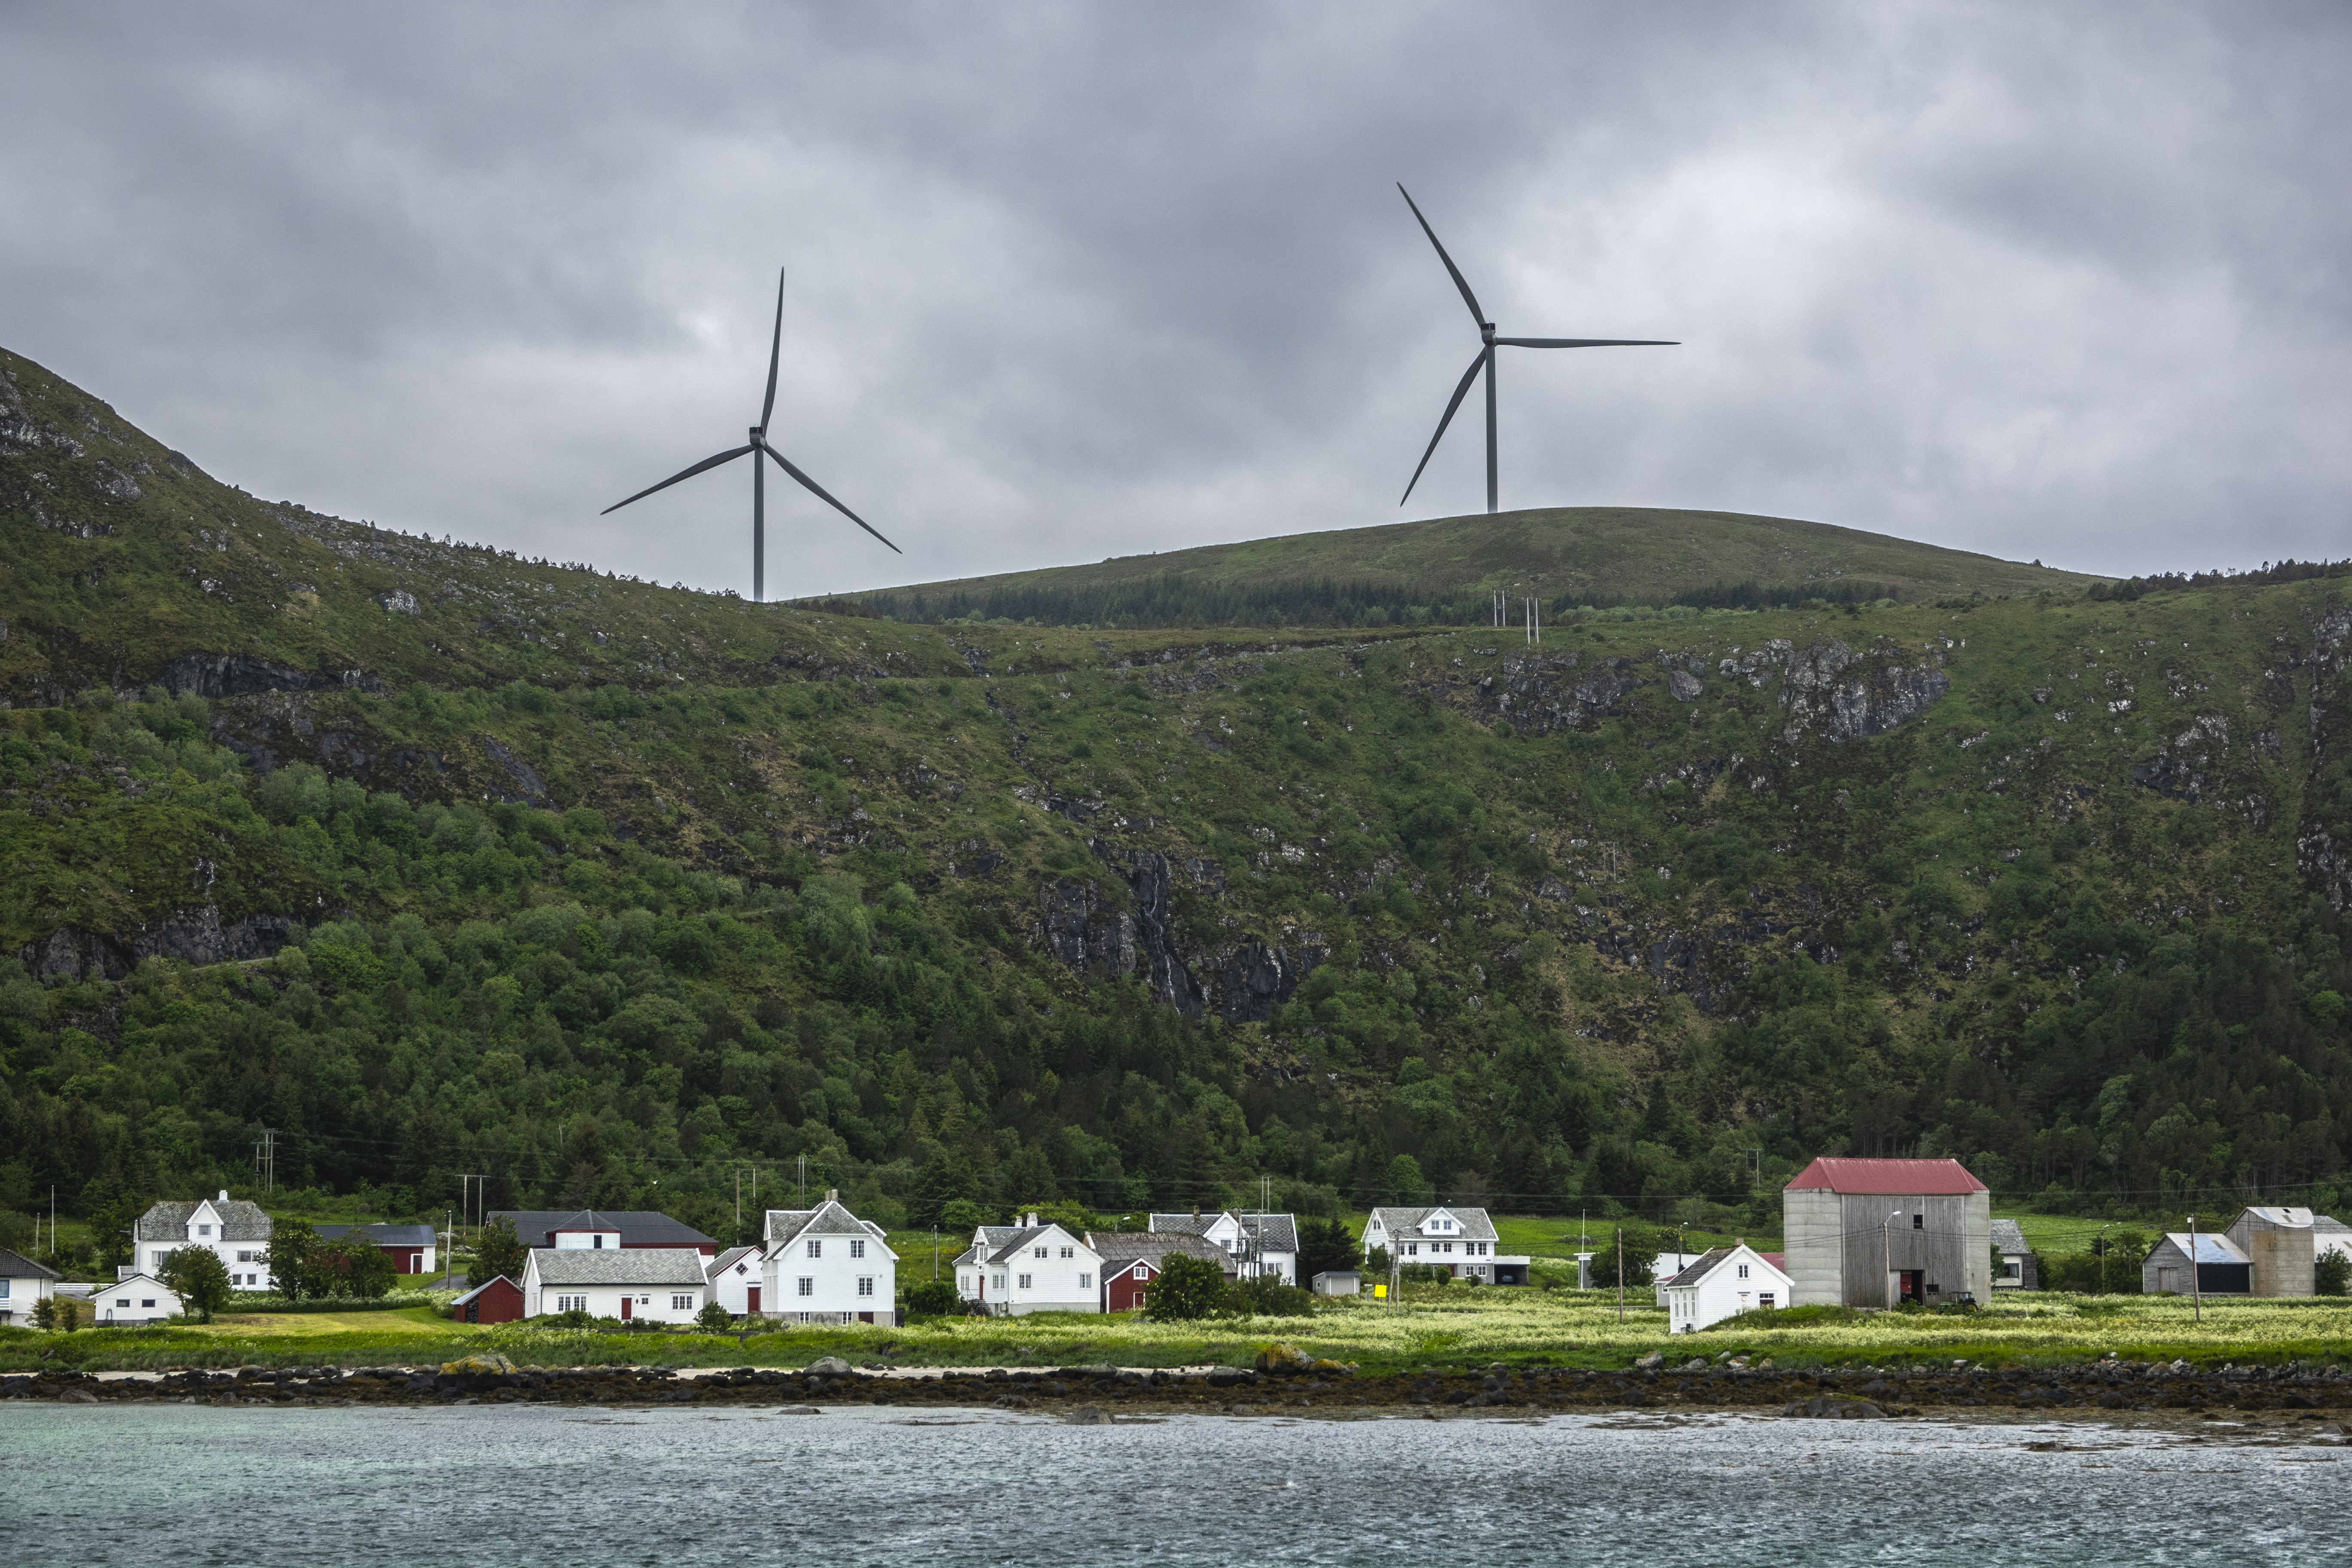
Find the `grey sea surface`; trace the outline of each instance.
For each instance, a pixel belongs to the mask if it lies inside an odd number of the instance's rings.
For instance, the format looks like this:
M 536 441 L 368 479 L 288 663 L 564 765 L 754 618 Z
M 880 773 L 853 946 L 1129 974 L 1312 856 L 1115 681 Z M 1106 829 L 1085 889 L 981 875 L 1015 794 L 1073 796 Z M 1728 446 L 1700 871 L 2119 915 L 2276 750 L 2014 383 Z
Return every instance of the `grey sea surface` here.
M 0 1413 L 0 1535 L 16 1562 L 123 1560 L 146 1564 L 695 1564 L 768 1562 L 889 1568 L 931 1563 L 1652 1563 L 1665 1558 L 1717 1564 L 2007 1563 L 2127 1564 L 2347 1562 L 2352 1455 L 2290 1429 L 2213 1435 L 2070 1423 L 1837 1422 L 1738 1415 L 1342 1419 L 1182 1415 L 1084 1426 L 1017 1414 L 838 1407 L 821 1414 L 578 1408 L 284 1408 L 13 1405 Z

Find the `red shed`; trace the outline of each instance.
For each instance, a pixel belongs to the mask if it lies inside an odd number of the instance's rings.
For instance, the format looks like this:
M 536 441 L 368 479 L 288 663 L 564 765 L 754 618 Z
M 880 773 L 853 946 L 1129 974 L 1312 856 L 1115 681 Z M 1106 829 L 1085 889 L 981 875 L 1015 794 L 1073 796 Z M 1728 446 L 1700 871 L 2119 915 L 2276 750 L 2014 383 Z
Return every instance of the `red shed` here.
M 459 1322 L 488 1324 L 518 1321 L 524 1317 L 525 1298 L 521 1288 L 509 1278 L 499 1276 L 457 1298 L 453 1303 L 453 1316 Z
M 1107 1313 L 1142 1310 L 1169 1256 L 1185 1256 L 1216 1263 L 1229 1279 L 1234 1277 L 1234 1263 L 1220 1246 L 1187 1232 L 1103 1233 L 1088 1232 L 1085 1243 L 1100 1256 L 1102 1310 Z

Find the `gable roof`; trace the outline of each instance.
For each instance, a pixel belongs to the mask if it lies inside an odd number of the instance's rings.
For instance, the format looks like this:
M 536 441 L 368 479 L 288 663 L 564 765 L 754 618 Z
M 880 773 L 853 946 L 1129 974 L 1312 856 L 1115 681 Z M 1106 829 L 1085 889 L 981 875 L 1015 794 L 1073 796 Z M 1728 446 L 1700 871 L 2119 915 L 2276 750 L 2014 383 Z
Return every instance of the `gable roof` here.
M 100 1300 L 109 1292 L 125 1289 L 135 1284 L 142 1283 L 166 1294 L 176 1295 L 170 1286 L 150 1273 L 140 1271 L 110 1282 L 105 1282 L 88 1287 L 89 1300 Z
M 1664 1283 L 1669 1287 L 1691 1287 L 1698 1285 L 1726 1264 L 1743 1255 L 1764 1263 L 1786 1279 L 1785 1269 L 1763 1254 L 1756 1252 L 1743 1244 L 1715 1247 L 1698 1256 L 1696 1259 Z
M 2026 1255 L 2032 1250 L 2023 1234 L 2020 1223 L 2013 1219 L 1997 1219 L 1990 1221 L 1990 1244 L 1993 1249 L 2006 1255 Z
M 585 1217 L 604 1222 L 601 1228 L 619 1230 L 623 1248 L 687 1247 L 717 1248 L 717 1240 L 658 1211 L 489 1211 L 488 1220 L 508 1219 L 528 1247 L 545 1247 L 555 1230 L 579 1227 L 570 1222 Z
M 1444 1239 L 1497 1240 L 1497 1236 L 1484 1207 L 1440 1205 L 1416 1207 L 1381 1206 L 1370 1210 L 1371 1217 L 1380 1220 L 1384 1230 L 1391 1237 L 1410 1231 L 1415 1239 L 1425 1239 L 1418 1235 L 1419 1226 L 1430 1216 L 1442 1212 L 1453 1215 L 1459 1223 L 1459 1229 Z M 1367 1234 L 1373 1228 L 1368 1218 Z
M 708 1282 L 699 1253 L 671 1247 L 625 1248 L 612 1249 L 573 1248 L 533 1248 L 530 1266 L 542 1286 L 640 1285 L 706 1287 Z
M 747 1246 L 730 1248 L 719 1255 L 709 1263 L 705 1271 L 707 1278 L 714 1279 L 738 1264 L 749 1260 L 757 1261 L 761 1248 Z
M 475 1300 L 495 1288 L 502 1285 L 520 1292 L 521 1288 L 516 1281 L 508 1277 L 501 1275 L 468 1290 L 453 1300 L 452 1307 L 461 1307 Z
M 320 1239 L 333 1241 L 354 1237 L 366 1240 L 378 1247 L 397 1246 L 436 1246 L 436 1234 L 433 1226 L 425 1225 L 362 1224 L 315 1226 L 315 1231 Z
M 1106 1275 L 1139 1259 L 1150 1261 L 1156 1267 L 1164 1267 L 1165 1258 L 1171 1255 L 1191 1257 L 1229 1268 L 1233 1262 L 1222 1247 L 1202 1237 L 1186 1232 L 1110 1233 L 1088 1232 L 1083 1240 L 1100 1258 Z
M 274 1221 L 257 1205 L 249 1201 L 217 1198 L 210 1200 L 155 1203 L 143 1214 L 134 1225 L 134 1238 L 139 1241 L 187 1241 L 187 1226 L 198 1208 L 208 1205 L 219 1218 L 222 1234 L 215 1239 L 227 1242 L 268 1241 L 274 1236 Z
M 1055 1223 L 1049 1222 L 1034 1227 L 1018 1231 L 989 1255 L 987 1261 L 992 1264 L 1006 1262 L 1019 1250 L 1049 1235 L 1060 1235 L 1092 1253 L 1093 1248 Z
M 860 1219 L 836 1200 L 827 1199 L 809 1210 L 766 1210 L 762 1230 L 767 1245 L 772 1247 L 791 1242 L 804 1235 L 819 1237 L 843 1236 L 862 1239 L 879 1239 L 886 1234 L 881 1226 Z
M 2261 1221 L 2273 1227 L 2294 1229 L 2313 1228 L 2315 1221 L 2313 1211 L 2306 1207 L 2248 1205 L 2231 1228 L 2250 1218 Z
M 12 1250 L 0 1249 L 0 1278 L 19 1279 L 46 1279 L 54 1280 L 63 1278 L 58 1272 Z
M 1297 1254 L 1298 1247 L 1295 1216 L 1287 1213 L 1236 1211 L 1226 1210 L 1206 1215 L 1151 1213 L 1148 1217 L 1149 1233 L 1205 1236 L 1221 1222 L 1229 1220 L 1242 1232 L 1253 1237 L 1260 1252 Z
M 1990 1190 L 1954 1159 L 1865 1159 L 1820 1156 L 1789 1182 L 1784 1190 L 1828 1190 L 1843 1194 L 1890 1195 L 1965 1195 Z
M 2210 1264 L 2251 1264 L 2250 1256 L 2224 1233 L 2199 1232 L 2196 1237 L 2196 1262 L 2200 1266 Z M 2189 1256 L 2189 1233 L 2166 1233 L 2163 1239 L 2183 1257 Z

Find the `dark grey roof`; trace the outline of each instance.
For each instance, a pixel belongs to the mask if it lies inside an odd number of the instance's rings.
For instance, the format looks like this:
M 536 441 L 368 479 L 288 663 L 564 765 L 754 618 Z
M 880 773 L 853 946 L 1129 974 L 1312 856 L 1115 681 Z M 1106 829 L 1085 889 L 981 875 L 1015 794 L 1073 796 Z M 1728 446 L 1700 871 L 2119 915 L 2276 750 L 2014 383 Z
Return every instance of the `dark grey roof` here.
M 1736 1247 L 1719 1247 L 1704 1252 L 1675 1275 L 1660 1283 L 1669 1287 L 1696 1285 L 1717 1265 L 1732 1255 Z
M 571 1223 L 576 1220 L 601 1222 L 595 1227 L 619 1231 L 623 1248 L 677 1247 L 717 1247 L 716 1239 L 656 1211 L 490 1211 L 488 1219 L 508 1218 L 528 1247 L 545 1247 L 551 1233 L 562 1228 L 589 1228 Z
M 530 1258 L 541 1286 L 631 1285 L 704 1287 L 708 1284 L 700 1254 L 685 1248 L 656 1247 L 609 1249 L 580 1248 L 534 1248 Z
M 714 1279 L 740 1262 L 757 1259 L 760 1249 L 752 1247 L 736 1247 L 724 1251 L 710 1262 L 705 1271 L 707 1278 Z
M 368 1224 L 316 1226 L 316 1234 L 323 1240 L 337 1241 L 357 1237 L 379 1247 L 434 1247 L 436 1243 L 436 1234 L 433 1226 L 425 1225 Z
M 988 1260 L 991 1264 L 1006 1262 L 1019 1250 L 1033 1244 L 1035 1239 L 1058 1230 L 1064 1235 L 1070 1234 L 1051 1222 L 1034 1227 L 1016 1231 L 990 1254 Z M 1079 1241 L 1079 1237 L 1072 1237 L 1073 1241 Z
M 215 1239 L 229 1242 L 255 1242 L 270 1240 L 275 1224 L 258 1205 L 245 1200 L 217 1199 L 187 1202 L 159 1202 L 151 1206 L 135 1223 L 134 1237 L 139 1241 L 186 1241 L 188 1223 L 198 1208 L 208 1204 L 219 1217 L 223 1233 Z
M 1221 1211 L 1205 1215 L 1150 1213 L 1147 1228 L 1152 1233 L 1205 1235 L 1223 1219 L 1229 1217 L 1246 1232 L 1256 1235 L 1263 1252 L 1294 1254 L 1298 1250 L 1295 1216 L 1289 1214 L 1265 1212 Z
M 882 1226 L 859 1219 L 836 1200 L 828 1200 L 809 1210 L 767 1210 L 763 1233 L 769 1246 L 790 1242 L 805 1234 L 818 1237 L 837 1236 L 877 1239 L 886 1236 Z
M 30 1278 L 60 1279 L 61 1274 L 12 1250 L 0 1249 L 0 1278 L 23 1279 Z
M 1498 1238 L 1485 1208 L 1444 1205 L 1414 1207 L 1385 1206 L 1373 1208 L 1370 1215 L 1379 1217 L 1391 1238 L 1408 1234 L 1417 1240 L 1425 1238 L 1419 1236 L 1418 1227 L 1427 1217 L 1441 1211 L 1454 1216 L 1460 1226 L 1454 1234 L 1438 1239 L 1495 1240 Z M 1368 1221 L 1367 1233 L 1371 1229 Z
M 1148 1229 L 1152 1232 L 1204 1235 L 1219 1217 L 1218 1214 L 1163 1214 L 1155 1212 L 1148 1215 Z
M 1995 1218 L 1990 1223 L 1990 1245 L 1992 1249 L 2005 1255 L 2021 1256 L 2032 1252 L 2019 1222 L 2013 1219 Z
M 2327 1215 L 2314 1215 L 2312 1227 L 2315 1233 L 2338 1233 L 2352 1229 L 2342 1222 Z
M 1161 1231 L 1136 1233 L 1087 1233 L 1084 1241 L 1100 1257 L 1106 1275 L 1142 1258 L 1160 1267 L 1171 1253 L 1214 1262 L 1229 1271 L 1233 1267 L 1231 1258 L 1220 1247 L 1203 1237 L 1189 1234 Z

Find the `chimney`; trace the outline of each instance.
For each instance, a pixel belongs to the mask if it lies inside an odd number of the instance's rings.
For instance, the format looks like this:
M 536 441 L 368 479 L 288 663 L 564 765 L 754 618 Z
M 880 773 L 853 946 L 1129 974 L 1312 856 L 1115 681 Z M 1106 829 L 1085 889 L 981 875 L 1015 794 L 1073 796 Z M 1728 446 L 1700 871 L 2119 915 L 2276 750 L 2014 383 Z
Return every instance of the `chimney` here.
M 824 1198 L 829 1202 L 838 1202 L 838 1190 L 835 1188 L 827 1188 Z
M 229 1194 L 226 1189 L 220 1189 L 218 1195 L 218 1201 L 227 1201 Z
M 1038 1214 L 1033 1212 L 1026 1215 L 1025 1222 L 1026 1228 L 1034 1229 L 1039 1227 L 1040 1222 Z

